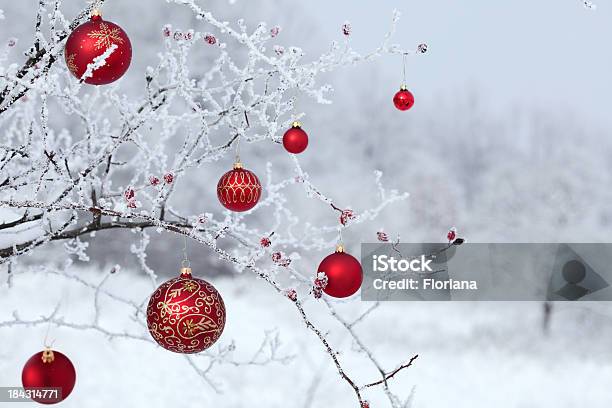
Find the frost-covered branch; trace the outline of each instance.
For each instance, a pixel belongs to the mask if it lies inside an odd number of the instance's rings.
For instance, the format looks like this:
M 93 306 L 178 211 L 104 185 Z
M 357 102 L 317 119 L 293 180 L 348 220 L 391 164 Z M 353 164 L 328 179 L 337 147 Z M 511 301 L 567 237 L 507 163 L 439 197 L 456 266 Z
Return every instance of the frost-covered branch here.
M 279 165 L 267 162 L 262 198 L 255 208 L 240 214 L 220 211 L 211 185 L 212 202 L 204 200 L 208 213 L 180 198 L 189 192 L 188 183 L 218 161 L 229 167 L 238 154 L 248 167 L 250 150 L 259 146 L 277 151 L 281 133 L 305 113 L 294 110 L 298 98 L 310 98 L 319 103 L 331 103 L 331 85 L 319 82 L 322 73 L 373 60 L 385 54 L 419 54 L 390 43 L 400 14 L 393 13 L 392 27 L 379 46 L 368 53 L 358 53 L 346 39 L 352 33 L 349 25 L 342 27 L 343 41 L 334 42 L 323 56 L 307 61 L 301 47 L 282 47 L 275 42 L 281 29 L 261 23 L 251 30 L 243 20 L 230 25 L 189 0 L 168 0 L 191 11 L 211 32 L 165 26 L 157 64 L 145 69 L 142 93 L 134 98 L 120 92 L 120 87 L 90 87 L 82 83 L 115 51 L 112 47 L 90 65 L 80 81 L 73 78 L 64 64 L 58 62 L 67 34 L 86 18 L 92 7 L 86 8 L 70 22 L 62 15 L 58 1 L 40 1 L 33 50 L 24 64 L 9 64 L 0 58 L 0 128 L 4 134 L 0 152 L 0 206 L 7 211 L 0 229 L 4 238 L 0 256 L 8 271 L 33 273 L 23 255 L 35 255 L 40 248 L 63 242 L 63 249 L 71 259 L 89 260 L 87 243 L 80 240 L 102 231 L 122 229 L 134 231 L 141 240 L 130 247 L 153 284 L 157 284 L 157 273 L 145 263 L 149 238 L 145 230 L 175 234 L 194 241 L 238 272 L 247 272 L 267 282 L 281 301 L 291 301 L 301 322 L 311 331 L 343 379 L 354 392 L 361 407 L 367 404 L 364 391 L 381 384 L 393 408 L 402 406 L 387 382 L 400 370 L 409 367 L 413 360 L 388 373 L 360 339 L 355 326 L 369 317 L 376 306 L 352 321 L 339 313 L 331 301 L 325 301 L 325 309 L 340 329 L 348 332 L 382 380 L 363 385 L 350 373 L 326 332 L 319 328 L 316 316 L 304 306 L 317 301 L 310 295 L 314 277 L 295 266 L 301 255 L 313 250 L 330 250 L 338 240 L 348 240 L 353 227 L 373 220 L 386 208 L 408 198 L 408 194 L 383 187 L 383 174 L 375 171 L 371 185 L 377 201 L 370 208 L 343 204 L 348 198 L 316 186 L 298 156 L 291 156 L 292 173 L 275 171 Z M 39 318 L 25 319 L 16 314 L 13 319 L 0 323 L 0 329 L 20 325 L 52 324 L 76 330 L 95 331 L 111 339 L 150 341 L 141 304 L 113 294 L 105 288 L 114 273 L 108 273 L 94 284 L 70 274 L 67 264 L 47 272 L 67 277 L 92 292 L 93 321 L 77 322 L 55 312 Z M 221 346 L 217 353 L 186 357 L 189 365 L 215 389 L 219 388 L 209 375 L 215 364 L 254 365 L 288 361 L 278 350 L 278 336 L 267 333 L 258 352 L 247 362 L 232 359 L 233 345 Z M 137 324 L 133 331 L 115 331 L 101 325 L 104 297 L 127 306 Z M 289 192 L 293 186 L 301 187 L 302 197 L 329 214 L 328 223 L 294 211 Z M 288 275 L 296 285 L 281 283 Z M 202 63 L 202 47 L 209 59 Z M 70 127 L 61 119 L 71 117 Z

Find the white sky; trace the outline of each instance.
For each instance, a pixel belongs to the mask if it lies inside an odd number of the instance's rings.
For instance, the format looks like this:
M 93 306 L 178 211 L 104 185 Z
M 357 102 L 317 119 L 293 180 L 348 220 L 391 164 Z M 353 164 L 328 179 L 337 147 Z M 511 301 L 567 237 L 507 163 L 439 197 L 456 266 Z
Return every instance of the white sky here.
M 435 95 L 461 92 L 465 87 L 481 89 L 493 107 L 500 109 L 518 105 L 532 108 L 574 113 L 579 117 L 606 127 L 612 125 L 609 99 L 612 94 L 612 46 L 612 2 L 608 0 L 597 0 L 597 11 L 588 11 L 576 0 L 482 0 L 468 1 L 446 0 L 408 1 L 390 0 L 366 1 L 344 0 L 310 0 L 299 5 L 321 22 L 315 26 L 322 38 L 338 38 L 339 26 L 348 19 L 353 25 L 353 44 L 357 49 L 365 51 L 377 46 L 388 28 L 392 10 L 397 9 L 403 12 L 396 39 L 408 48 L 425 41 L 430 50 L 426 56 L 409 59 L 408 81 L 412 89 L 416 90 L 420 99 Z M 401 79 L 401 59 L 388 57 L 376 63 L 382 64 L 392 80 L 397 76 L 397 84 Z

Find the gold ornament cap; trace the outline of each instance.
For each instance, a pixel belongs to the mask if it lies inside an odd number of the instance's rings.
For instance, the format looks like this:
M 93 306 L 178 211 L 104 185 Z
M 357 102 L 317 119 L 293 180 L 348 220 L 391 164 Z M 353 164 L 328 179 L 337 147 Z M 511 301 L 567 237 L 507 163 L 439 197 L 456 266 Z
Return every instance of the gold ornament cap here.
M 336 247 L 336 253 L 343 253 L 344 251 L 344 246 L 342 244 L 338 244 Z
M 54 355 L 53 351 L 49 348 L 48 347 L 42 352 L 42 356 L 41 358 L 43 363 L 52 363 L 54 360 Z
M 90 16 L 91 20 L 99 20 L 102 18 L 102 14 L 100 10 L 101 9 L 95 8 L 92 11 Z
M 181 275 L 187 275 L 191 276 L 192 272 L 192 269 L 189 267 L 181 267 L 180 272 Z
M 405 91 L 409 89 L 407 87 L 406 84 L 401 84 L 400 89 L 401 91 Z
M 243 167 L 242 163 L 240 161 L 236 161 L 233 166 L 234 169 L 242 169 Z
M 298 121 L 294 121 L 292 124 L 292 127 L 295 128 L 300 128 L 302 127 L 302 123 Z

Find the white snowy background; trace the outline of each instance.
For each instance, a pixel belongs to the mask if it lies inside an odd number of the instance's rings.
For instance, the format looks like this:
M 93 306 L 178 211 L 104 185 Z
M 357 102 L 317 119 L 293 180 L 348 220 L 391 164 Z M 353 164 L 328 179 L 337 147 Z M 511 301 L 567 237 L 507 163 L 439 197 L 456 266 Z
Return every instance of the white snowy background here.
M 314 58 L 325 50 L 331 40 L 340 38 L 340 26 L 348 19 L 352 25 L 351 44 L 366 51 L 376 46 L 388 28 L 393 8 L 403 12 L 396 39 L 408 48 L 425 41 L 430 47 L 426 55 L 408 59 L 408 85 L 416 97 L 415 108 L 402 114 L 394 109 L 390 99 L 401 83 L 401 57 L 388 55 L 371 63 L 337 71 L 325 78 L 335 87 L 332 106 L 300 101 L 311 144 L 301 160 L 316 184 L 342 202 L 367 207 L 373 200 L 371 169 L 383 170 L 386 184 L 411 193 L 409 200 L 388 208 L 374 224 L 353 229 L 345 240 L 354 253 L 360 242 L 372 241 L 380 228 L 407 241 L 441 241 L 451 225 L 471 242 L 607 242 L 612 222 L 610 107 L 612 60 L 612 3 L 600 0 L 596 11 L 586 10 L 575 0 L 433 1 L 260 1 L 200 2 L 228 21 L 244 16 L 251 23 L 261 20 L 283 27 L 281 41 L 302 46 Z M 413 407 L 609 407 L 612 403 L 612 336 L 612 309 L 604 303 L 555 304 L 548 336 L 543 334 L 541 303 L 489 303 L 386 303 L 356 330 L 388 367 L 419 353 L 415 364 L 390 381 L 406 395 L 414 386 Z M 198 270 L 198 264 L 213 269 L 206 249 L 188 245 L 195 273 L 209 275 L 226 299 L 229 319 L 220 346 L 236 342 L 235 361 L 247 362 L 256 352 L 266 332 L 281 343 L 277 351 L 282 361 L 264 365 L 223 365 L 214 369 L 221 389 L 216 390 L 200 379 L 181 357 L 144 342 L 119 339 L 109 342 L 99 332 L 51 328 L 56 348 L 68 354 L 77 367 L 78 379 L 74 393 L 61 407 L 205 407 L 282 407 L 355 406 L 354 394 L 340 378 L 316 339 L 299 321 L 290 305 L 249 275 L 234 277 L 229 269 Z M 133 66 L 119 85 L 126 94 L 141 92 L 144 68 L 155 63 L 165 23 L 187 29 L 201 24 L 180 8 L 158 1 L 123 2 L 108 0 L 103 15 L 126 29 L 134 48 Z M 61 313 L 86 323 L 93 313 L 93 293 L 60 276 L 42 274 L 15 275 L 10 290 L 4 281 L 0 287 L 0 321 L 9 320 L 14 310 L 31 320 L 47 314 L 59 303 Z M 77 265 L 73 273 L 96 283 L 115 263 L 123 267 L 106 285 L 139 303 L 152 289 L 128 249 L 131 232 L 100 234 L 90 244 L 91 265 Z M 47 326 L 0 328 L 0 386 L 18 386 L 23 362 L 41 346 Z M 24 39 L 17 47 L 30 43 L 37 1 L 1 1 L 0 45 L 14 37 Z M 148 263 L 161 274 L 173 275 L 179 263 L 181 240 L 169 234 L 153 234 Z M 194 208 L 214 206 L 214 174 L 183 181 L 181 193 Z M 116 304 L 104 298 L 105 324 L 119 331 L 142 332 Z M 346 351 L 342 357 L 364 383 L 372 372 L 351 356 L 351 339 L 333 330 L 330 339 Z M 291 204 L 296 212 L 326 218 L 330 210 L 296 193 Z M 31 262 L 63 262 L 64 252 L 41 249 Z M 314 270 L 325 253 L 311 253 L 298 261 L 302 270 Z M 352 303 L 339 307 L 355 317 L 368 306 Z M 368 394 L 372 407 L 386 406 L 382 395 Z M 263 170 L 262 151 L 254 151 L 249 160 Z M 66 16 L 83 6 L 74 1 L 63 4 Z M 334 326 L 321 309 L 319 324 Z M 278 166 L 290 168 L 286 158 L 278 158 Z M 320 305 L 312 301 L 307 307 L 315 314 Z M 14 53 L 15 63 L 24 58 Z

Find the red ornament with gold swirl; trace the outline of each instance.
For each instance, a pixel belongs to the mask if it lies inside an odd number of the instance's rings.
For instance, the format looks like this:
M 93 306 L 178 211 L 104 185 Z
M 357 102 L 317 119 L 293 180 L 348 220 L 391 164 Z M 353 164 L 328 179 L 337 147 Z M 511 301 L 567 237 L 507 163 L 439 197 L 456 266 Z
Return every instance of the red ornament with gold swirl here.
M 225 305 L 221 296 L 214 286 L 204 280 L 192 277 L 190 268 L 181 268 L 181 275 L 164 283 L 151 296 L 147 309 L 147 323 L 150 334 L 159 345 L 172 352 L 188 354 L 200 352 L 212 346 L 220 337 L 225 327 L 226 315 Z
M 223 175 L 219 181 L 217 187 L 217 191 L 218 199 L 224 207 L 232 211 L 241 212 L 252 209 L 260 199 L 262 188 L 260 181 L 254 173 L 248 170 L 243 168 L 241 162 L 236 162 L 233 169 Z

